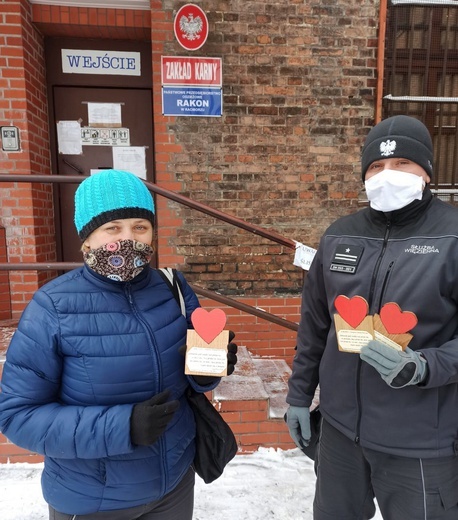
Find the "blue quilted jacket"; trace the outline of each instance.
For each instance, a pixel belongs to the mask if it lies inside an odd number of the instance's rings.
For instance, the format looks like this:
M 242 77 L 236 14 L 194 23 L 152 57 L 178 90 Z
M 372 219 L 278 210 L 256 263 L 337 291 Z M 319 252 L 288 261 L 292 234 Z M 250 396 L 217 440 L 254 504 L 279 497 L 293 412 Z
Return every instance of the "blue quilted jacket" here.
M 38 290 L 25 310 L 7 353 L 0 396 L 0 429 L 14 444 L 46 456 L 41 486 L 45 500 L 58 511 L 70 514 L 85 514 L 133 507 L 159 499 L 172 490 L 180 481 L 192 463 L 194 455 L 195 423 L 184 394 L 190 383 L 199 391 L 205 390 L 184 374 L 184 357 L 178 350 L 185 342 L 187 328 L 192 325 L 182 315 L 180 309 L 169 288 L 154 269 L 147 268 L 131 282 L 113 282 L 84 267 L 59 277 Z M 171 389 L 171 399 L 179 399 L 181 404 L 165 432 L 154 445 L 146 447 L 133 446 L 130 437 L 130 417 L 134 404 L 145 400 L 166 389 Z M 199 304 L 196 296 L 180 274 L 188 316 Z

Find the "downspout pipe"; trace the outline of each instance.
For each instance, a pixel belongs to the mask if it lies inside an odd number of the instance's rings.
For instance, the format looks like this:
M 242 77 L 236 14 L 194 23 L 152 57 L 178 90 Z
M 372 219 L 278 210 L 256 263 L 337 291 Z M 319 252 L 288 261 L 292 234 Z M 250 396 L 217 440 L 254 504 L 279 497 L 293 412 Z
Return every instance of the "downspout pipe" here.
M 379 21 L 378 43 L 377 56 L 377 79 L 376 94 L 375 117 L 375 124 L 378 124 L 382 118 L 382 104 L 383 94 L 384 72 L 385 50 L 386 29 L 387 15 L 387 4 L 388 0 L 380 0 Z

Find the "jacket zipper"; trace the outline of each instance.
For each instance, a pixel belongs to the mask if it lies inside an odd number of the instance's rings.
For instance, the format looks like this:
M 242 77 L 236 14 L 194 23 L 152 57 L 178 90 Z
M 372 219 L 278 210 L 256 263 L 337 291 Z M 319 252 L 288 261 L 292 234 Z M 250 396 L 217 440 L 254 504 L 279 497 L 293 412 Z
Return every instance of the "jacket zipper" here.
M 138 312 L 133 300 L 131 286 L 129 283 L 126 283 L 124 291 L 133 313 L 137 319 L 143 326 L 148 334 L 151 341 L 152 346 L 150 347 L 151 357 L 158 376 L 159 383 L 158 388 L 155 389 L 156 393 L 158 393 L 162 386 L 162 374 L 160 369 L 160 365 L 157 352 L 153 347 L 154 343 L 154 336 L 147 322 L 142 318 Z
M 386 225 L 386 228 L 381 252 L 377 260 L 376 265 L 373 272 L 370 289 L 369 294 L 369 300 L 368 302 L 370 308 L 371 306 L 374 293 L 376 280 L 380 266 L 382 260 L 386 250 L 388 239 L 391 229 L 391 223 L 389 220 Z
M 125 291 L 126 297 L 136 318 L 140 321 L 148 333 L 152 344 L 154 344 L 154 336 L 148 324 L 140 315 L 137 310 L 132 297 L 131 285 L 126 282 Z M 162 374 L 160 367 L 159 357 L 156 350 L 151 346 L 150 348 L 152 360 L 158 375 L 159 387 L 155 389 L 157 394 L 162 387 Z M 162 493 L 164 493 L 166 488 L 166 480 L 168 478 L 164 455 L 161 458 L 163 473 L 165 477 L 162 488 Z M 161 446 L 160 450 L 163 455 L 165 452 L 165 442 L 162 435 L 157 441 Z
M 391 221 L 387 221 L 385 233 L 384 235 L 382 249 L 378 258 L 373 272 L 369 294 L 369 299 L 368 303 L 370 309 L 371 307 L 374 294 L 376 281 L 382 259 L 383 259 L 386 249 L 391 228 Z M 362 360 L 358 359 L 357 380 L 357 399 L 358 413 L 356 429 L 356 435 L 354 440 L 355 444 L 359 444 L 360 440 L 361 410 L 362 406 L 361 399 L 361 378 Z M 382 292 L 380 299 L 379 306 L 380 306 L 382 295 L 386 285 L 388 275 L 392 267 L 393 261 L 389 267 L 386 275 L 384 278 Z
M 380 313 L 380 310 L 382 306 L 382 303 L 384 294 L 388 280 L 390 274 L 394 264 L 393 260 L 389 265 L 385 274 L 384 280 L 382 285 L 382 289 L 380 293 L 380 296 L 377 308 L 377 312 Z

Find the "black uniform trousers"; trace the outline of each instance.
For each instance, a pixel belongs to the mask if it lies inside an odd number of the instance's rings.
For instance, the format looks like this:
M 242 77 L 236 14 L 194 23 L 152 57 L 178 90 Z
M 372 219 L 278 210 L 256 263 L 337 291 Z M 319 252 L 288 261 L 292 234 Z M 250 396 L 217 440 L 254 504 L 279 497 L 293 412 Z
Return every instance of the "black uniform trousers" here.
M 458 520 L 458 460 L 456 456 L 428 459 L 402 457 L 390 455 L 361 447 L 323 420 L 322 429 L 318 453 L 316 490 L 314 502 L 314 520 L 368 520 L 375 515 L 374 496 L 384 520 Z

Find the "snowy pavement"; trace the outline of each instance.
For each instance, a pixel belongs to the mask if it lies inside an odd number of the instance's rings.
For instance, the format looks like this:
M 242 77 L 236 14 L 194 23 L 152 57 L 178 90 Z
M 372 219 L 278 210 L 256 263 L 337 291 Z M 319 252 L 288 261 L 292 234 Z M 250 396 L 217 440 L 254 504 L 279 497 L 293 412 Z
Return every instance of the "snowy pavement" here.
M 207 486 L 200 478 L 196 479 L 194 520 L 297 520 L 312 520 L 312 507 L 315 479 L 313 463 L 297 449 L 285 451 L 265 448 L 260 448 L 257 452 L 247 455 L 238 455 L 229 463 L 222 477 Z M 40 480 L 42 464 L 22 464 L 0 464 L 0 520 L 48 520 L 47 506 L 41 495 Z M 378 512 L 374 520 L 383 520 Z

